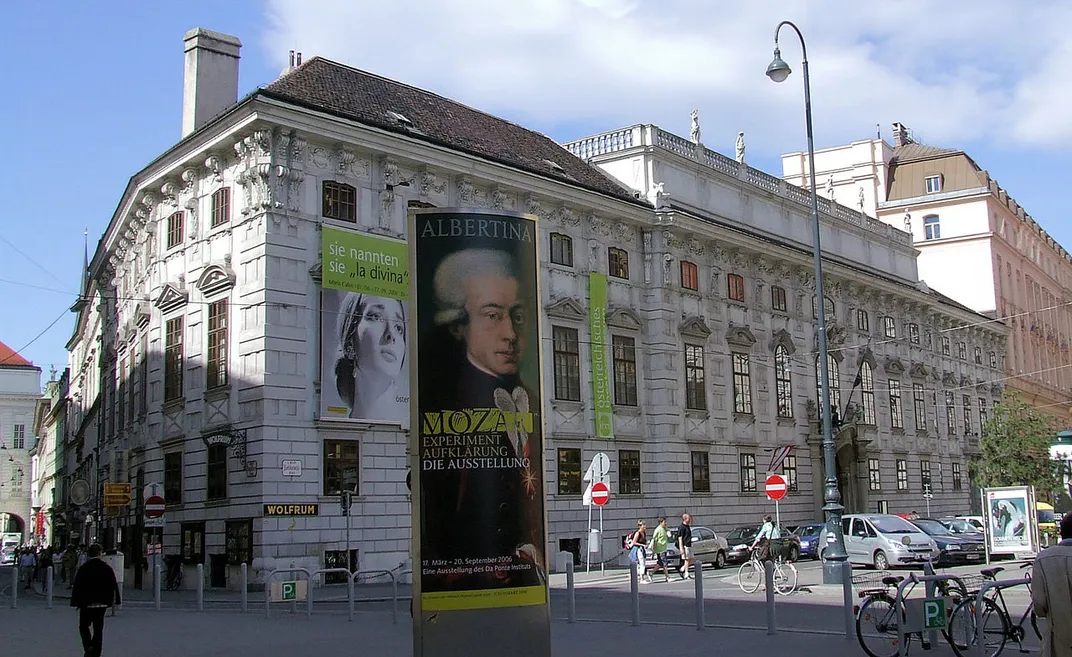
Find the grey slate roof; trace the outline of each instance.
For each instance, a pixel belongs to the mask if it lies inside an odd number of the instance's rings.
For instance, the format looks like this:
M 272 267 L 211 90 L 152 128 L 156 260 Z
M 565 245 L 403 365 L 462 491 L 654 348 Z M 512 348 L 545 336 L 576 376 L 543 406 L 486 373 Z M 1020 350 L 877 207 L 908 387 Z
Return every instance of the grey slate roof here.
M 642 204 L 628 190 L 595 167 L 576 157 L 549 137 L 436 94 L 315 56 L 262 89 L 257 93 L 289 103 L 328 113 L 366 125 L 407 135 L 413 138 L 433 143 L 636 204 Z M 402 115 L 409 123 L 403 122 L 391 113 Z
M 920 144 L 913 142 L 894 147 L 893 159 L 900 163 L 956 153 L 957 151 L 953 149 L 948 149 Z

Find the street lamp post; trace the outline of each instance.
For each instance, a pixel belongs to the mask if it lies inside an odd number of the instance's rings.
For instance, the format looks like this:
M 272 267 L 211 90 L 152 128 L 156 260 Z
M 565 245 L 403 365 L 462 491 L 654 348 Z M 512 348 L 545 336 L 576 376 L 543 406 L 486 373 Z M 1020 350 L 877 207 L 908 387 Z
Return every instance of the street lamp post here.
M 780 29 L 787 25 L 793 29 L 799 37 L 802 48 L 805 108 L 809 169 L 809 181 L 813 238 L 813 253 L 817 306 L 822 431 L 823 435 L 822 443 L 826 478 L 824 492 L 824 510 L 826 517 L 825 540 L 823 574 L 823 581 L 827 584 L 840 584 L 843 578 L 842 563 L 847 559 L 841 523 L 843 508 L 837 480 L 835 450 L 830 402 L 827 330 L 820 241 L 820 226 L 817 203 L 813 130 L 811 107 L 809 72 L 804 38 L 797 26 L 790 21 L 781 21 L 775 30 L 774 45 L 774 57 L 765 74 L 775 82 L 781 82 L 789 77 L 791 70 L 787 63 L 781 59 L 778 38 Z

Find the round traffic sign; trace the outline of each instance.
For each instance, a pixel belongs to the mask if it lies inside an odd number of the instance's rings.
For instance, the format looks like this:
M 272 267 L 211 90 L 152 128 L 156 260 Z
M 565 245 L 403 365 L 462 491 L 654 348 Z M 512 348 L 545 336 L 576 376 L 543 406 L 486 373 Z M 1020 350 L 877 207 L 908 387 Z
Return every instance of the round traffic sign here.
M 145 516 L 149 518 L 158 518 L 163 516 L 165 511 L 165 501 L 163 497 L 157 496 L 151 496 L 145 500 Z
M 766 479 L 765 486 L 765 490 L 768 497 L 772 500 L 781 500 L 786 496 L 788 488 L 787 482 L 783 476 L 776 474 L 772 474 Z
M 591 499 L 593 504 L 597 506 L 604 506 L 609 500 L 609 488 L 604 482 L 595 482 L 592 487 Z

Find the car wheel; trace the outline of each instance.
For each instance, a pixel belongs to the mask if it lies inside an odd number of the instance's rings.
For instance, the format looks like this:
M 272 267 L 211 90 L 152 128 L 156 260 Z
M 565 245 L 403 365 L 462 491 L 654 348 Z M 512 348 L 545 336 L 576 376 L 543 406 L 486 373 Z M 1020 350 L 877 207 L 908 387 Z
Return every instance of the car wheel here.
M 874 558 L 874 566 L 877 570 L 884 571 L 889 569 L 889 564 L 888 559 L 883 551 L 880 550 L 875 553 Z
M 726 557 L 725 552 L 719 550 L 716 555 L 714 565 L 716 569 L 721 569 L 725 567 L 726 563 Z
M 794 562 L 798 561 L 800 556 L 799 550 L 796 546 L 790 547 L 789 561 Z

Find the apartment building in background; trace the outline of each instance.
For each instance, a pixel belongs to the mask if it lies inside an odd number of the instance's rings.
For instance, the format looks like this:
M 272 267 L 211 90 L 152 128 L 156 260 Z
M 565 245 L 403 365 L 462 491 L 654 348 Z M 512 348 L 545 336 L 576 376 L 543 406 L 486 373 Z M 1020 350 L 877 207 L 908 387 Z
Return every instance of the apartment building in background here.
M 41 394 L 40 380 L 41 370 L 4 343 L 0 341 L 0 533 L 19 533 L 24 541 L 30 541 L 34 528 L 31 522 L 34 518 L 31 506 L 31 452 L 37 444 L 33 425 L 35 409 Z
M 894 122 L 892 146 L 880 137 L 816 151 L 816 182 L 821 194 L 890 225 L 910 232 L 918 255 L 919 278 L 932 288 L 985 316 L 1002 320 L 1009 328 L 1005 374 L 1008 386 L 1026 402 L 1055 417 L 1061 429 L 1072 423 L 1069 413 L 1072 408 L 1072 256 L 1024 208 L 964 151 L 915 143 L 907 126 Z M 784 180 L 797 185 L 806 184 L 807 153 L 790 153 L 782 156 Z M 985 358 L 985 354 L 969 354 L 973 358 Z

